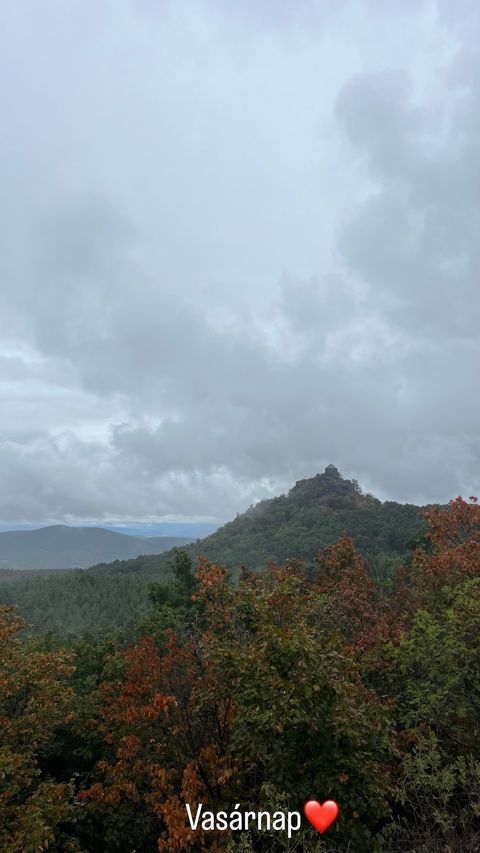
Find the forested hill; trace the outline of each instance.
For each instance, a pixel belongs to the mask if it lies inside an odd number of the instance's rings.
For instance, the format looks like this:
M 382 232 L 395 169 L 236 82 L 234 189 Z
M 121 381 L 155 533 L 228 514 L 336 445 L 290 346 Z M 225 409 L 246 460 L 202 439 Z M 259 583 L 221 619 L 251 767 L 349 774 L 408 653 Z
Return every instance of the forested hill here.
M 298 482 L 287 494 L 260 502 L 209 536 L 183 547 L 195 561 L 199 554 L 226 566 L 235 578 L 243 564 L 258 570 L 270 561 L 282 562 L 291 557 L 312 561 L 321 547 L 335 543 L 344 534 L 350 535 L 359 549 L 368 557 L 372 573 L 379 578 L 389 575 L 407 552 L 409 543 L 422 526 L 421 507 L 390 502 L 382 502 L 370 495 L 363 495 L 356 481 L 343 479 L 334 466 L 328 466 L 324 473 Z M 126 627 L 146 605 L 148 584 L 152 580 L 163 580 L 169 578 L 175 551 L 100 564 L 83 571 L 17 577 L 12 573 L 0 573 L 0 602 L 18 605 L 24 616 L 41 631 L 76 631 Z
M 421 513 L 427 508 L 389 501 L 383 502 L 369 494 L 364 494 L 356 481 L 343 478 L 335 466 L 329 464 L 323 473 L 297 482 L 287 494 L 261 501 L 210 535 L 184 548 L 194 559 L 201 555 L 225 565 L 235 574 L 243 564 L 255 569 L 263 568 L 269 560 L 280 562 L 292 557 L 312 561 L 320 548 L 336 542 L 344 534 L 350 535 L 364 555 L 377 561 L 397 561 L 408 549 L 410 540 L 422 527 Z M 167 570 L 173 556 L 173 551 L 161 555 L 120 562 L 108 566 L 112 571 L 125 573 L 145 570 L 162 574 Z
M 368 494 L 364 495 L 356 481 L 344 479 L 333 465 L 329 465 L 322 474 L 300 481 L 285 495 L 262 501 L 209 536 L 187 549 L 195 556 L 199 550 L 203 555 L 222 563 L 235 571 L 243 564 L 256 568 L 263 567 L 268 560 L 280 562 L 291 557 L 312 560 L 320 548 L 334 543 L 344 534 L 351 536 L 357 546 L 366 556 L 381 555 L 396 558 L 407 551 L 409 542 L 422 525 L 421 514 L 422 508 L 412 505 L 381 501 Z

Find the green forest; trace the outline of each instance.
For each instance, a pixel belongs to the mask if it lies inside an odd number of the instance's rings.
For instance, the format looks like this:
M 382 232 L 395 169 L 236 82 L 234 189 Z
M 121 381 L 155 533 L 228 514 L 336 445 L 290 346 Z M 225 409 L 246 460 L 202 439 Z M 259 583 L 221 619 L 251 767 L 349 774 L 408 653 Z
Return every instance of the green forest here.
M 124 628 L 115 634 L 101 630 L 66 634 L 28 632 L 23 614 L 6 601 L 0 608 L 0 849 L 6 853 L 53 851 L 132 853 L 139 851 L 229 851 L 238 853 L 356 851 L 474 853 L 480 842 L 480 508 L 476 500 L 455 499 L 447 506 L 425 510 L 421 531 L 399 560 L 393 545 L 403 541 L 375 528 L 375 534 L 396 563 L 382 573 L 347 534 L 309 553 L 269 562 L 261 569 L 229 567 L 206 556 L 194 561 L 187 549 L 171 555 L 171 574 L 156 577 L 153 563 L 137 571 L 148 584 L 145 605 L 127 590 L 136 570 L 131 566 L 62 575 L 55 582 L 86 584 L 78 609 L 87 608 L 89 578 L 104 577 L 106 586 L 98 614 L 109 608 L 108 583 L 140 605 L 136 618 L 123 610 Z M 339 815 L 325 833 L 317 832 L 305 818 L 290 836 L 280 828 L 251 825 L 244 829 L 211 827 L 205 820 L 192 830 L 187 810 L 208 809 L 211 813 L 303 811 L 303 803 L 311 799 L 336 801 Z M 280 500 L 246 516 L 259 522 L 270 507 L 284 519 L 285 501 Z M 43 577 L 21 581 L 30 589 L 51 583 Z M 350 499 L 360 505 L 370 502 L 355 492 Z M 17 585 L 4 582 L 1 597 Z M 48 611 L 52 620 L 61 599 Z
M 324 473 L 297 483 L 287 495 L 260 502 L 209 536 L 186 547 L 186 551 L 195 563 L 199 555 L 227 566 L 232 579 L 237 579 L 242 565 L 258 571 L 271 561 L 280 563 L 291 558 L 302 559 L 310 569 L 319 549 L 335 543 L 341 536 L 348 535 L 368 560 L 372 574 L 379 581 L 389 578 L 404 558 L 412 541 L 422 530 L 421 508 L 412 505 L 380 501 L 370 495 L 363 495 L 356 481 L 343 479 L 334 466 L 329 466 Z M 149 555 L 69 572 L 0 572 L 0 602 L 17 606 L 38 633 L 80 633 L 84 631 L 109 631 L 116 634 L 131 631 L 135 620 L 148 608 L 148 586 L 151 581 L 166 580 L 171 576 L 175 553 L 174 549 L 164 554 Z

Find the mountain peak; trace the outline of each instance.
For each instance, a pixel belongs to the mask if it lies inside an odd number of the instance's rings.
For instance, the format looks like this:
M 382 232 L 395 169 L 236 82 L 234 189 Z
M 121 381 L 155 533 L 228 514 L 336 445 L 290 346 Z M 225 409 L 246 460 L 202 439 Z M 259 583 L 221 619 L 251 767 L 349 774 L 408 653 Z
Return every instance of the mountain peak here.
M 314 477 L 297 481 L 295 485 L 288 493 L 288 497 L 297 501 L 308 501 L 315 500 L 333 505 L 331 502 L 335 498 L 335 502 L 345 498 L 353 498 L 358 499 L 361 493 L 356 481 L 346 480 L 342 477 L 337 468 L 332 464 L 329 463 L 322 474 L 316 474 Z
M 336 466 L 330 463 L 330 464 L 326 466 L 324 473 L 324 475 L 333 476 L 342 479 L 342 478 Z
M 420 507 L 389 502 L 384 504 L 372 495 L 363 493 L 356 479 L 345 479 L 334 464 L 329 464 L 323 472 L 307 479 L 299 480 L 287 493 L 261 501 L 205 539 L 189 547 L 189 552 L 194 558 L 199 554 L 228 567 L 236 573 L 241 565 L 259 568 L 272 561 L 279 563 L 292 557 L 312 561 L 320 549 L 332 544 L 345 535 L 352 537 L 356 546 L 364 553 L 399 557 L 408 550 L 407 542 L 421 526 Z

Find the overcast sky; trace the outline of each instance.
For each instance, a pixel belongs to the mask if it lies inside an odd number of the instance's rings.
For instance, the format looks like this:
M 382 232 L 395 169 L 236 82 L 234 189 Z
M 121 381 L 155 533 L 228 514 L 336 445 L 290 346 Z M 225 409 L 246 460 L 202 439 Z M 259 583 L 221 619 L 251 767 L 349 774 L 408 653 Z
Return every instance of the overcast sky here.
M 7 0 L 0 5 L 1 132 L 0 137 L 0 519 L 4 524 L 204 518 L 227 520 L 260 498 L 280 493 L 331 463 L 380 497 L 417 503 L 480 494 L 480 51 L 480 3 L 476 0 L 185 0 Z

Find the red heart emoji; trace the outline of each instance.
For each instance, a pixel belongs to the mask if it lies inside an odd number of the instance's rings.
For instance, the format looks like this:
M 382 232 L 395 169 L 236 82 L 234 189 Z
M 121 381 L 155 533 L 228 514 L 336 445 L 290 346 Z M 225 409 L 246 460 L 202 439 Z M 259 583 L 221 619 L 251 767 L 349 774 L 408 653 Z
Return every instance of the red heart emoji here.
M 304 810 L 305 815 L 314 828 L 321 833 L 325 831 L 337 817 L 339 809 L 336 802 L 329 800 L 325 801 L 322 806 L 318 801 L 310 800 L 305 803 Z

